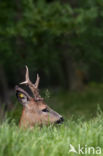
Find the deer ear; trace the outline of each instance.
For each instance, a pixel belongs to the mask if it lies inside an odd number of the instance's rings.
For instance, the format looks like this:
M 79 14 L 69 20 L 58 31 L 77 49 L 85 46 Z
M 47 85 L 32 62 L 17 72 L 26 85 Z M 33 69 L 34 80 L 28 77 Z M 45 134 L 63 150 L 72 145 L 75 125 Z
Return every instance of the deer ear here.
M 28 104 L 29 99 L 30 101 L 30 95 L 29 97 L 28 93 L 21 88 L 17 86 L 16 87 L 16 95 L 19 102 L 24 105 Z

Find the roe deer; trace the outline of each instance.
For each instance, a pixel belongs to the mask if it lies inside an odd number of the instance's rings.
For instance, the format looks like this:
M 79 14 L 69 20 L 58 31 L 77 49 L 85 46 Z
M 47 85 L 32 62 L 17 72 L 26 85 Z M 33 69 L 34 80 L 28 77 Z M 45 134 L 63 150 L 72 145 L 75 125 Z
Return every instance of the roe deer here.
M 53 110 L 49 107 L 47 105 L 44 101 L 44 99 L 40 96 L 38 88 L 40 78 L 38 74 L 37 73 L 37 78 L 35 84 L 32 83 L 29 78 L 29 71 L 27 66 L 26 65 L 26 70 L 25 81 L 19 84 L 24 84 L 28 85 L 28 86 L 32 92 L 34 97 L 31 97 L 28 93 L 18 86 L 16 86 L 16 95 L 19 101 L 23 106 L 23 109 L 20 121 L 19 126 L 22 127 L 26 128 L 29 127 L 33 128 L 36 124 L 41 125 L 45 124 L 46 125 L 50 124 L 51 123 L 62 123 L 63 121 L 63 117 L 59 114 Z

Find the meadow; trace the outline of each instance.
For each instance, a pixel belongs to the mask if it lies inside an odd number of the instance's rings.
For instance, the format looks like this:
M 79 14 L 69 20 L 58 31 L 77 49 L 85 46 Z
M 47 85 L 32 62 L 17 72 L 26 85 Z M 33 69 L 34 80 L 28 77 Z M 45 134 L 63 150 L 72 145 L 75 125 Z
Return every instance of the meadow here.
M 47 127 L 45 125 L 41 128 L 37 126 L 33 129 L 29 129 L 25 130 L 18 127 L 18 121 L 20 117 L 19 115 L 21 112 L 21 106 L 18 110 L 19 103 L 17 103 L 15 107 L 14 112 L 8 114 L 5 120 L 0 125 L 0 156 L 35 156 L 69 156 L 84 155 L 89 156 L 98 155 L 103 156 L 103 111 L 102 113 L 103 105 L 103 84 L 99 85 L 91 84 L 90 86 L 85 88 L 85 90 L 78 92 L 66 92 L 61 90 L 57 91 L 51 91 L 50 97 L 46 100 L 52 108 L 63 115 L 65 120 L 63 124 L 59 125 L 51 125 Z M 70 152 L 70 143 L 74 147 L 77 153 Z M 82 152 L 78 151 L 79 146 L 83 147 Z M 89 150 L 89 147 L 93 147 L 93 148 Z M 100 152 L 98 149 L 99 147 L 101 150 Z

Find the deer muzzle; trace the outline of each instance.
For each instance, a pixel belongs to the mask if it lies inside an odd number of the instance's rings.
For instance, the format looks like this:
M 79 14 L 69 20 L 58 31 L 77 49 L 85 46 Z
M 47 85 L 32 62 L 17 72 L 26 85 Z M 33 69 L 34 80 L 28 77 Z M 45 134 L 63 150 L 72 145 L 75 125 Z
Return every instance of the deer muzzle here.
M 62 116 L 60 119 L 56 121 L 56 124 L 60 124 L 64 122 L 64 118 Z

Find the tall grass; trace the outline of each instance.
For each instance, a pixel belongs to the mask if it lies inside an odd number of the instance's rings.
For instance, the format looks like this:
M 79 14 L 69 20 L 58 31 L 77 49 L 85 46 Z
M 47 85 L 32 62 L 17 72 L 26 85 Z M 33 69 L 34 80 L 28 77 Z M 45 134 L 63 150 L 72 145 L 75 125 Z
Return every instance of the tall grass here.
M 28 130 L 19 129 L 15 124 L 16 123 L 7 124 L 9 123 L 5 121 L 4 123 L 0 125 L 0 156 L 35 156 L 68 156 L 66 155 L 72 156 L 79 155 L 74 153 L 69 153 L 70 146 L 68 145 L 72 144 L 77 150 L 79 143 L 81 146 L 85 146 L 85 145 L 96 148 L 98 145 L 103 151 L 103 114 L 100 114 L 95 118 L 88 121 L 83 121 L 80 119 L 75 120 L 77 121 L 72 120 L 68 120 L 63 124 L 62 125 L 45 127 L 45 126 L 41 128 L 40 127 L 36 127 L 32 130 L 28 129 Z M 93 155 L 93 153 L 89 154 L 85 154 L 88 155 Z M 103 152 L 99 155 L 103 156 Z

